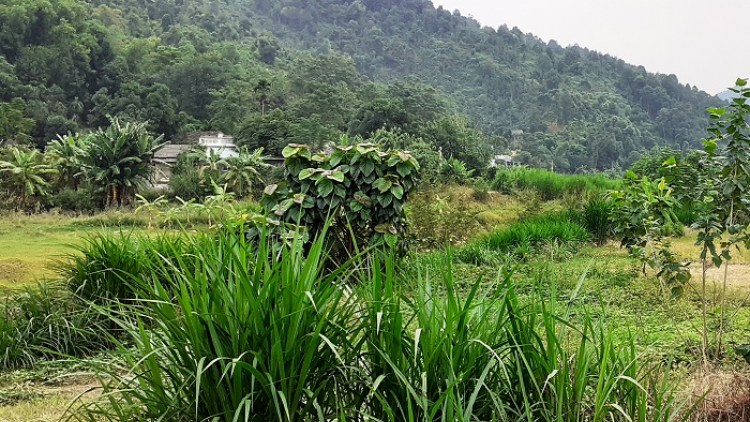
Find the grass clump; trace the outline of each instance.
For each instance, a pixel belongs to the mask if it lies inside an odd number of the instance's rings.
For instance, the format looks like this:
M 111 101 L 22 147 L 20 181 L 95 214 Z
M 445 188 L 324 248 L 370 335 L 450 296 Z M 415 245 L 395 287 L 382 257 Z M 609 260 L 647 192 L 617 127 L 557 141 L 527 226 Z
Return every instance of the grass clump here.
M 582 213 L 580 214 L 582 222 L 591 235 L 592 239 L 599 245 L 606 243 L 613 235 L 611 216 L 614 210 L 614 204 L 608 199 L 595 196 L 587 201 L 583 206 Z
M 521 303 L 515 295 L 511 273 L 505 271 L 487 284 L 480 278 L 465 291 L 454 280 L 450 254 L 436 254 L 434 259 L 421 259 L 419 268 L 412 269 L 414 291 L 401 292 L 400 272 L 392 260 L 360 256 L 329 272 L 322 236 L 308 248 L 286 247 L 278 255 L 263 243 L 249 243 L 241 231 L 230 230 L 220 236 L 204 234 L 184 239 L 185 252 L 156 262 L 150 271 L 123 274 L 123 281 L 135 295 L 131 301 L 98 307 L 106 318 L 117 323 L 126 335 L 118 347 L 126 366 L 107 365 L 99 368 L 105 394 L 68 415 L 69 420 L 292 421 L 369 420 L 392 421 L 506 421 L 510 420 L 563 421 L 680 421 L 681 404 L 674 398 L 668 375 L 659 383 L 650 381 L 649 369 L 636 354 L 632 338 L 617 339 L 607 326 L 588 316 L 578 330 L 550 295 L 541 295 L 530 305 Z
M 584 243 L 590 241 L 589 231 L 577 221 L 575 214 L 571 213 L 551 213 L 532 217 L 512 225 L 505 229 L 496 230 L 484 237 L 481 241 L 485 246 L 491 250 L 506 253 L 520 247 L 529 247 L 534 248 L 550 242 L 562 242 L 576 244 Z
M 110 333 L 111 326 L 101 314 L 91 307 L 74 301 L 60 288 L 41 284 L 35 288 L 26 288 L 25 292 L 5 299 L 0 306 L 0 370 L 11 370 L 30 366 L 44 359 L 58 359 L 62 357 L 81 357 L 112 348 Z
M 125 300 L 134 298 L 136 294 L 128 280 L 132 278 L 146 275 L 165 276 L 160 272 L 164 268 L 162 261 L 182 257 L 184 263 L 189 262 L 183 255 L 186 251 L 185 236 L 167 234 L 153 237 L 128 233 L 103 232 L 98 235 L 88 237 L 81 243 L 79 253 L 69 255 L 56 268 L 67 284 L 68 288 L 80 299 L 101 304 L 111 300 Z
M 228 233 L 224 236 L 201 235 L 187 240 L 191 256 L 178 255 L 171 261 L 162 261 L 160 274 L 169 274 L 166 278 L 148 273 L 132 273 L 126 282 L 141 300 L 110 308 L 106 315 L 121 325 L 136 349 L 120 344 L 121 352 L 126 356 L 127 369 L 135 377 L 122 377 L 121 368 L 107 368 L 103 375 L 109 377 L 104 386 L 105 399 L 87 405 L 84 412 L 73 417 L 91 420 L 114 418 L 118 420 L 224 420 L 303 421 L 323 415 L 331 419 L 340 412 L 351 412 L 356 403 L 347 364 L 354 364 L 361 349 L 347 327 L 356 321 L 354 299 L 343 287 L 345 267 L 328 274 L 323 273 L 323 242 L 315 242 L 305 259 L 300 248 L 286 249 L 278 260 L 262 241 L 259 250 L 252 247 L 242 234 Z
M 611 190 L 616 190 L 621 185 L 620 181 L 610 179 L 603 175 L 562 175 L 543 169 L 521 168 L 509 168 L 497 172 L 493 185 L 494 189 L 509 194 L 519 190 L 532 189 L 538 191 L 544 201 L 559 199 L 571 194 L 579 195 L 585 192 L 594 193 L 601 193 Z

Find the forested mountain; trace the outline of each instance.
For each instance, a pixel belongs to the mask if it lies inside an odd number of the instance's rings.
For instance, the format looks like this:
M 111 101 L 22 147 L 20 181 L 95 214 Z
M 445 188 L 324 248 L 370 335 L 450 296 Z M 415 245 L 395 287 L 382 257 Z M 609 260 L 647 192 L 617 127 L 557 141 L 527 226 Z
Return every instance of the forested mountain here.
M 611 56 L 577 47 L 563 48 L 554 42 L 547 43 L 518 29 L 481 27 L 475 20 L 438 8 L 426 0 L 0 0 L 0 141 L 33 139 L 40 146 L 57 134 L 105 125 L 109 115 L 150 121 L 152 130 L 171 136 L 190 130 L 220 130 L 234 134 L 250 146 L 264 146 L 273 151 L 291 140 L 319 145 L 342 134 L 368 134 L 380 128 L 398 129 L 423 139 L 427 145 L 481 168 L 491 154 L 519 150 L 519 160 L 537 166 L 572 172 L 628 165 L 644 151 L 661 144 L 684 149 L 699 146 L 707 123 L 706 108 L 720 104 L 720 99 L 678 82 L 676 76 L 651 74 Z

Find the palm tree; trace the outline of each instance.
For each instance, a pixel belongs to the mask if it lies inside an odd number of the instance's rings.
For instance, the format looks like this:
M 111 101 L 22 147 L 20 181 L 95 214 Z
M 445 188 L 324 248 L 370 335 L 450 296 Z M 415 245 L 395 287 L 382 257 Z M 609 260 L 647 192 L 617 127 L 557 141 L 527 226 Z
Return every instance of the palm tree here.
M 29 204 L 29 200 L 36 195 L 43 196 L 47 196 L 47 189 L 51 184 L 43 177 L 49 174 L 53 174 L 57 172 L 52 166 L 44 163 L 43 156 L 38 150 L 25 151 L 15 147 L 11 151 L 11 161 L 0 161 L 0 173 L 9 174 L 8 180 L 17 199 L 19 207 L 27 208 Z
M 145 123 L 127 123 L 123 124 L 117 119 L 112 118 L 110 127 L 105 131 L 101 129 L 93 134 L 90 139 L 90 145 L 84 159 L 91 180 L 103 186 L 106 192 L 106 200 L 107 206 L 120 206 L 132 202 L 138 189 L 147 181 L 153 171 L 153 159 L 156 152 L 167 143 L 161 143 L 163 136 L 155 138 L 147 131 Z
M 238 197 L 244 197 L 252 191 L 253 185 L 257 182 L 264 183 L 259 170 L 262 170 L 269 166 L 262 162 L 262 157 L 263 149 L 261 148 L 250 153 L 246 150 L 240 150 L 239 157 L 231 157 L 221 160 L 221 164 L 225 170 L 223 176 L 224 180 Z
M 53 141 L 47 146 L 46 155 L 51 158 L 54 165 L 59 170 L 59 181 L 62 186 L 68 187 L 77 190 L 78 186 L 78 181 L 84 170 L 84 165 L 82 161 L 87 152 L 89 143 L 87 137 L 79 134 L 73 135 L 70 134 L 62 137 L 58 136 L 58 139 Z

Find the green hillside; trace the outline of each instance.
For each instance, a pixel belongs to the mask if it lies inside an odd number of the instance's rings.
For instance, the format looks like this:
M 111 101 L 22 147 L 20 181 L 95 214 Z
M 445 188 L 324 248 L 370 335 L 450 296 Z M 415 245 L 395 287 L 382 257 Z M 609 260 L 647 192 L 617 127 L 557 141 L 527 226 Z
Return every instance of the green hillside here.
M 429 146 L 481 168 L 493 153 L 519 152 L 518 159 L 527 164 L 569 172 L 625 166 L 656 145 L 686 149 L 699 146 L 707 123 L 706 109 L 722 100 L 679 82 L 675 76 L 651 74 L 611 56 L 577 47 L 564 48 L 513 28 L 490 29 L 421 0 L 221 0 L 27 0 L 0 0 L 0 140 L 32 140 L 41 145 L 57 134 L 105 125 L 109 115 L 151 121 L 151 129 L 171 137 L 190 130 L 220 130 L 234 134 L 250 146 L 264 146 L 273 151 L 291 140 L 319 145 L 342 134 L 366 134 L 382 127 L 401 130 L 422 138 Z

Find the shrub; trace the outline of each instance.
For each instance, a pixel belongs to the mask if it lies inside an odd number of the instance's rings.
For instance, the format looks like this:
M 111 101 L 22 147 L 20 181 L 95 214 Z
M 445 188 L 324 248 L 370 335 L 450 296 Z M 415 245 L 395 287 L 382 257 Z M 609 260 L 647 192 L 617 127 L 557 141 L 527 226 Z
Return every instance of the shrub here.
M 674 179 L 668 182 L 674 191 L 675 197 L 682 202 L 688 204 L 692 201 L 699 200 L 695 187 L 701 182 L 702 177 L 699 164 L 702 155 L 696 151 L 686 153 L 666 147 L 656 147 L 644 154 L 644 155 L 631 165 L 630 170 L 640 177 L 647 177 L 651 180 L 657 180 L 664 176 L 673 175 Z M 671 161 L 671 168 L 667 169 L 664 164 Z
M 195 199 L 202 202 L 205 198 L 213 193 L 211 185 L 207 185 L 197 169 L 188 169 L 188 170 L 172 176 L 169 183 L 170 192 L 172 197 L 179 197 L 187 200 L 191 199 Z
M 449 244 L 457 245 L 466 241 L 481 228 L 476 216 L 477 212 L 469 207 L 465 201 L 459 201 L 455 204 L 449 203 L 449 198 L 442 196 L 439 188 L 420 192 L 410 201 L 408 209 L 409 226 L 407 237 L 410 245 L 422 250 L 429 249 L 440 249 Z
M 474 172 L 474 170 L 468 170 L 465 163 L 457 159 L 451 158 L 442 163 L 439 172 L 439 181 L 446 184 L 456 184 L 463 185 L 469 183 Z
M 312 155 L 308 146 L 293 144 L 284 149 L 286 176 L 284 182 L 267 187 L 261 203 L 265 209 L 287 223 L 303 225 L 312 233 L 320 233 L 328 220 L 332 219 L 333 223 L 328 240 L 331 254 L 343 263 L 359 248 L 383 242 L 392 248 L 397 248 L 407 225 L 404 210 L 404 206 L 417 182 L 419 165 L 409 153 L 401 151 L 382 152 L 377 144 L 360 144 L 354 147 L 339 147 L 330 155 L 318 154 Z
M 513 191 L 513 195 L 522 206 L 523 207 L 519 214 L 521 218 L 526 218 L 537 215 L 543 212 L 542 203 L 542 198 L 538 190 L 533 187 L 526 187 L 526 188 Z
M 486 201 L 489 197 L 490 185 L 484 178 L 480 177 L 475 179 L 473 186 L 473 195 L 474 199 L 481 202 Z
M 65 188 L 51 195 L 47 198 L 49 206 L 54 207 L 58 207 L 64 210 L 89 213 L 102 209 L 103 202 L 103 198 L 95 193 L 93 189 L 87 188 L 75 190 L 69 188 Z

